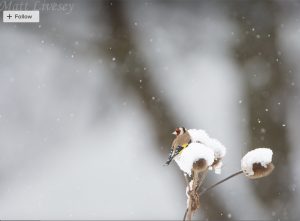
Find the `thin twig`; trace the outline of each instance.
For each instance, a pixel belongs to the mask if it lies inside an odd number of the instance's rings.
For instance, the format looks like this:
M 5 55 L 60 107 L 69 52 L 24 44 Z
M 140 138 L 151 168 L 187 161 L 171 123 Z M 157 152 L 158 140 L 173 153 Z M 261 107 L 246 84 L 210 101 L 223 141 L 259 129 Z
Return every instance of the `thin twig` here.
M 233 174 L 222 180 L 221 180 L 218 182 L 205 189 L 200 192 L 200 196 L 201 196 L 207 192 L 209 190 L 228 180 L 238 175 L 243 173 L 243 171 L 241 170 Z
M 184 215 L 183 220 L 184 221 L 186 220 L 187 212 L 188 212 L 188 208 L 187 208 Z
M 184 175 L 186 183 L 188 190 L 188 194 L 189 194 L 191 190 L 190 189 L 189 181 L 188 176 L 187 172 L 186 174 L 185 172 Z M 186 219 L 187 214 L 188 210 L 188 208 L 187 208 L 184 214 L 183 221 L 187 220 Z
M 188 206 L 185 213 L 184 217 L 184 221 L 189 220 L 191 220 L 192 213 L 192 209 L 191 211 L 193 200 L 194 200 L 192 196 L 194 189 L 193 191 L 195 180 L 195 174 L 193 174 L 192 179 L 190 182 L 193 182 L 192 187 L 190 187 L 190 183 L 188 183 Z

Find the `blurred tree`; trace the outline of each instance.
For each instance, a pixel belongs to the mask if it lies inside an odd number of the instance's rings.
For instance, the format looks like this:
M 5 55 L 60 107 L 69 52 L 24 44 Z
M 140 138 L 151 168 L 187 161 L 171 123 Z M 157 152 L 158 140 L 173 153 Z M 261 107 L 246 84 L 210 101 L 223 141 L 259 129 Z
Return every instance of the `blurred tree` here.
M 286 114 L 288 106 L 288 101 L 291 95 L 289 88 L 292 81 L 292 77 L 277 42 L 278 38 L 278 32 L 281 24 L 276 23 L 280 20 L 280 8 L 277 1 L 233 1 L 231 5 L 232 18 L 237 21 L 240 27 L 241 31 L 239 42 L 236 49 L 236 56 L 237 60 L 244 69 L 247 94 L 246 100 L 249 106 L 249 128 L 250 138 L 249 149 L 260 147 L 269 147 L 273 149 L 275 169 L 274 173 L 267 179 L 255 181 L 254 189 L 262 201 L 271 209 L 276 210 L 276 216 L 281 219 L 288 219 L 290 214 L 292 195 L 288 187 L 288 183 L 292 182 L 291 167 L 288 157 L 291 149 L 286 128 Z
M 108 41 L 105 46 L 109 57 L 116 57 L 116 67 L 114 72 L 114 76 L 121 80 L 124 88 L 135 92 L 143 103 L 145 112 L 148 114 L 153 123 L 158 142 L 164 147 L 169 147 L 171 142 L 170 131 L 176 127 L 177 122 L 176 117 L 170 109 L 164 102 L 164 100 L 161 95 L 157 96 L 158 92 L 156 85 L 151 81 L 151 73 L 149 69 L 143 69 L 147 66 L 142 54 L 138 49 L 134 41 L 133 34 L 129 24 L 127 22 L 125 10 L 121 1 L 107 1 L 103 3 L 107 9 L 109 19 L 112 29 L 112 33 Z M 205 199 L 204 208 L 206 215 L 210 219 L 225 219 L 222 215 L 224 210 L 219 200 L 215 197 L 206 196 Z M 170 148 L 163 148 L 162 152 L 166 157 Z M 178 2 L 173 2 L 168 4 L 173 7 L 176 7 Z M 152 100 L 152 97 L 159 97 L 159 99 Z M 142 88 L 140 82 L 141 78 L 143 81 Z M 185 213 L 185 208 L 182 208 L 182 213 Z M 182 181 L 184 180 L 182 174 Z

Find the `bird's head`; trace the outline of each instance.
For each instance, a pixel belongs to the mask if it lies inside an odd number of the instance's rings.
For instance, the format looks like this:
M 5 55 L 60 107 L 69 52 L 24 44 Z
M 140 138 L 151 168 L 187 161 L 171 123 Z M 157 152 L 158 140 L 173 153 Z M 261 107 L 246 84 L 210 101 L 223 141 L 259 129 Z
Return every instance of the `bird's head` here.
M 176 128 L 174 132 L 171 134 L 175 134 L 173 135 L 178 136 L 184 134 L 186 132 L 186 128 L 184 127 L 179 127 L 177 128 Z

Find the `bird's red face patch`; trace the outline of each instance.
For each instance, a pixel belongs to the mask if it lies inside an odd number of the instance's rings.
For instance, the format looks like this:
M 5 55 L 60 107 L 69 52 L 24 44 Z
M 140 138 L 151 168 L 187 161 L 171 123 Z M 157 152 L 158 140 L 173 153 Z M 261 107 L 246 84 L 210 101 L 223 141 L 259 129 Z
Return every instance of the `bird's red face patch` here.
M 177 137 L 181 132 L 180 128 L 176 128 L 175 130 Z

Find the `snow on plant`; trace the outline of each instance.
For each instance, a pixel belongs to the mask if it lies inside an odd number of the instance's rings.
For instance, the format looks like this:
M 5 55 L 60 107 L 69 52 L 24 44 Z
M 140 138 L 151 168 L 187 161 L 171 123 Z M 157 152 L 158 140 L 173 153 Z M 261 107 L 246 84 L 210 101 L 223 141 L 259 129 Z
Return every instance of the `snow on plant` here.
M 272 163 L 272 157 L 273 153 L 271 149 L 265 148 L 258 148 L 251 151 L 250 151 L 242 158 L 241 163 L 241 167 L 243 171 L 244 174 L 248 177 L 252 179 L 255 179 L 260 178 L 266 176 L 270 174 L 274 168 L 274 166 Z
M 226 148 L 221 142 L 216 139 L 212 138 L 203 130 L 190 129 L 185 132 L 189 134 L 190 139 L 190 143 L 187 148 L 184 148 L 181 153 L 174 158 L 176 162 L 182 171 L 190 175 L 195 162 L 199 161 L 194 167 L 198 165 L 199 170 L 211 169 L 209 170 L 214 169 L 216 174 L 221 174 L 222 160 L 226 153 Z M 200 164 L 204 167 L 199 168 Z M 202 162 L 202 164 L 199 163 Z
M 204 130 L 190 129 L 188 131 L 189 135 L 190 133 L 192 143 L 202 143 L 210 148 L 214 151 L 215 159 L 220 159 L 224 157 L 226 153 L 226 149 L 224 145 L 219 141 L 216 139 L 209 137 L 209 136 Z
M 190 176 L 191 176 L 192 169 L 198 166 L 197 170 L 203 171 L 213 164 L 214 160 L 214 154 L 213 150 L 203 144 L 199 143 L 191 143 L 188 147 L 188 148 L 183 149 L 182 153 L 175 158 L 175 160 L 178 165 L 182 171 Z M 196 163 L 196 162 L 202 162 L 197 164 Z
M 170 155 L 168 160 L 165 165 L 168 165 L 174 159 L 178 166 L 184 173 L 187 185 L 186 189 L 187 201 L 187 208 L 184 216 L 184 220 L 191 220 L 192 216 L 199 207 L 200 209 L 200 196 L 204 194 L 209 190 L 237 175 L 242 174 L 251 179 L 257 179 L 268 175 L 273 171 L 274 167 L 272 160 L 273 151 L 267 148 L 258 148 L 247 153 L 241 160 L 241 170 L 214 184 L 200 192 L 199 191 L 208 171 L 214 169 L 217 174 L 221 174 L 222 159 L 226 154 L 226 148 L 221 142 L 214 138 L 211 138 L 204 130 L 190 129 L 188 130 L 183 127 L 179 127 L 173 132 L 176 136 L 172 144 Z

